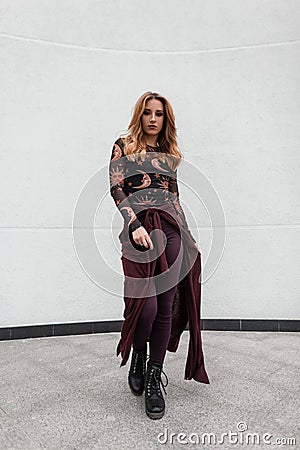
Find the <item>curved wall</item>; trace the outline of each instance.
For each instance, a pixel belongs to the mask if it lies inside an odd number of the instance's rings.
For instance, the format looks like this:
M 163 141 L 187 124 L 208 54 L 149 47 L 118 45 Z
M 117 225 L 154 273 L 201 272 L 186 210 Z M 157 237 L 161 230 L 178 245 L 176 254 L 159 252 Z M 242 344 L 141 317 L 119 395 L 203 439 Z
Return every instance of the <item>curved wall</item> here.
M 213 1 L 172 1 L 82 2 L 54 1 L 50 2 L 2 0 L 0 17 L 1 67 L 0 77 L 1 129 L 1 165 L 0 186 L 2 194 L 0 204 L 1 278 L 0 327 L 54 323 L 117 320 L 122 319 L 123 303 L 121 297 L 102 290 L 89 278 L 78 262 L 73 244 L 72 221 L 75 203 L 82 188 L 98 168 L 107 165 L 113 142 L 126 129 L 136 98 L 147 89 L 161 92 L 169 98 L 175 111 L 179 140 L 185 158 L 205 174 L 218 193 L 226 215 L 226 247 L 217 271 L 203 286 L 202 316 L 208 318 L 299 319 L 299 176 L 296 171 L 299 160 L 299 41 L 299 3 L 295 1 Z M 101 250 L 113 268 L 121 275 L 120 251 L 116 237 L 122 226 L 121 217 L 108 194 L 96 218 L 96 234 Z M 193 212 L 197 227 L 190 228 L 198 239 L 205 262 L 211 243 L 210 219 L 200 203 Z M 189 190 L 183 184 L 180 189 L 183 206 L 191 223 Z M 113 237 L 110 224 L 113 215 Z

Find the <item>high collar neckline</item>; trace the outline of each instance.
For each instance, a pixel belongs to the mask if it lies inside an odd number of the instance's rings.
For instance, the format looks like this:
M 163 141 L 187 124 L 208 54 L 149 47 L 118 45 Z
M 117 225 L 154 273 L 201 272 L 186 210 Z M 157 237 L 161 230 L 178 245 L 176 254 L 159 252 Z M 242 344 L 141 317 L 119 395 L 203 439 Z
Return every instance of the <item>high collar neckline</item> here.
M 159 148 L 159 145 L 153 146 L 149 144 L 146 144 L 146 146 L 153 148 Z

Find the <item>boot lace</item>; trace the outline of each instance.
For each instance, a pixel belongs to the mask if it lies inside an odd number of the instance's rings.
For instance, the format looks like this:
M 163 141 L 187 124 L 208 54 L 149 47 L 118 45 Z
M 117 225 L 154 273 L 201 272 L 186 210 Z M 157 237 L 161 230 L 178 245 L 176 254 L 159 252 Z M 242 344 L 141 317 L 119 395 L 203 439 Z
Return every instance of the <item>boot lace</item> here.
M 167 395 L 165 388 L 168 384 L 168 378 L 166 374 L 162 369 L 158 369 L 151 367 L 147 384 L 147 395 L 157 394 L 157 395 L 161 396 L 162 394 L 161 395 L 160 384 L 163 389 L 164 393 Z M 163 382 L 161 376 L 162 373 L 165 377 L 165 385 Z M 149 359 L 149 355 L 147 355 L 147 359 Z
M 144 370 L 146 363 L 147 356 L 146 353 L 142 352 L 138 353 L 135 351 L 133 352 L 132 361 L 132 365 L 130 371 L 130 375 L 136 374 L 138 371 L 138 365 L 140 365 L 140 369 L 144 371 Z

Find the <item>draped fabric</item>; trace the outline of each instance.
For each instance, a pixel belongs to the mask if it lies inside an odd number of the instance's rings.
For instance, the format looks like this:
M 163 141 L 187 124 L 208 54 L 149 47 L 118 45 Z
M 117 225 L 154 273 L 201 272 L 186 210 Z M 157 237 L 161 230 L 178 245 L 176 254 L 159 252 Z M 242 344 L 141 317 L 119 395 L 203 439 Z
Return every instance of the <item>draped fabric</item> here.
M 171 352 L 176 352 L 180 341 L 181 334 L 189 323 L 189 337 L 188 352 L 186 361 L 184 378 L 188 380 L 193 379 L 199 382 L 209 384 L 208 376 L 206 372 L 202 347 L 200 311 L 201 313 L 201 256 L 189 234 L 185 229 L 181 227 L 182 244 L 184 249 L 180 280 L 178 283 L 173 304 L 171 334 L 167 350 Z M 164 251 L 160 252 L 164 245 L 162 234 L 158 233 L 157 237 L 154 241 L 154 251 L 161 254 L 150 257 L 150 250 L 144 251 L 137 250 L 137 246 L 133 246 L 131 232 L 128 233 L 128 239 L 125 239 L 124 227 L 119 236 L 122 247 L 122 254 L 121 258 L 124 274 L 124 298 L 125 306 L 123 315 L 124 319 L 120 339 L 117 346 L 117 356 L 121 353 L 122 358 L 120 366 L 125 365 L 128 359 L 133 341 L 135 329 L 144 304 L 147 300 L 147 296 L 153 295 L 154 286 L 153 279 L 156 263 L 160 265 L 161 272 L 167 277 L 170 269 Z M 149 234 L 154 230 L 163 230 L 160 219 L 161 215 L 173 225 L 178 228 L 178 224 L 166 210 L 152 208 L 147 210 L 143 218 L 143 225 Z

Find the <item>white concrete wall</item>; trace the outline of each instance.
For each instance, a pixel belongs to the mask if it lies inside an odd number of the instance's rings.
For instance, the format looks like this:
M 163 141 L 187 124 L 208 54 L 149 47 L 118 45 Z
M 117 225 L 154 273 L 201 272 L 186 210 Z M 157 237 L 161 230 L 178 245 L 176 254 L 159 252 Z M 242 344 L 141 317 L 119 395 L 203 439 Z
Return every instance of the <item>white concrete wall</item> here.
M 186 159 L 196 165 L 210 180 L 221 198 L 226 217 L 226 246 L 220 265 L 215 273 L 203 287 L 202 316 L 206 318 L 299 318 L 299 175 L 300 109 L 299 86 L 300 36 L 299 1 L 295 0 L 164 1 L 82 1 L 0 0 L 1 68 L 0 74 L 1 136 L 0 213 L 1 275 L 0 326 L 122 319 L 123 299 L 102 290 L 85 274 L 77 259 L 72 241 L 72 220 L 75 203 L 81 189 L 98 168 L 108 163 L 113 141 L 127 128 L 134 103 L 143 92 L 153 89 L 169 97 L 175 112 L 180 144 Z M 111 245 L 110 219 L 115 212 L 115 236 L 120 230 L 123 222 L 109 195 L 105 202 L 107 220 L 101 213 L 97 221 L 97 235 L 110 264 L 121 274 L 120 248 Z M 198 230 L 192 228 L 193 234 L 199 233 L 204 262 L 209 251 L 211 234 L 210 223 L 203 207 L 196 215 Z M 186 191 L 182 188 L 181 199 L 190 204 Z

